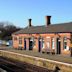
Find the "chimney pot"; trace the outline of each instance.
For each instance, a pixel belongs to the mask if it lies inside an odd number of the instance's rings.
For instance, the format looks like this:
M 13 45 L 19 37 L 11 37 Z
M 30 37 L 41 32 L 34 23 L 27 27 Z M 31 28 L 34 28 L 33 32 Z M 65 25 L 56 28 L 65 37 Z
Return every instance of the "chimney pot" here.
M 46 16 L 46 26 L 47 26 L 51 24 L 51 16 Z
M 29 27 L 33 26 L 31 24 L 31 20 L 33 19 L 28 19 L 29 23 Z

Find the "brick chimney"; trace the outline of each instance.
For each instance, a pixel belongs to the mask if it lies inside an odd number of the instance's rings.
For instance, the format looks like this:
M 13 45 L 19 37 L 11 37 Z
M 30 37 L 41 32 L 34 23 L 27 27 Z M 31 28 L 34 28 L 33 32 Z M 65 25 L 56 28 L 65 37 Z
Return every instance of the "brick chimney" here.
M 29 27 L 33 26 L 31 24 L 31 20 L 33 19 L 28 19 L 29 23 Z
M 46 26 L 47 26 L 51 24 L 51 16 L 46 16 Z

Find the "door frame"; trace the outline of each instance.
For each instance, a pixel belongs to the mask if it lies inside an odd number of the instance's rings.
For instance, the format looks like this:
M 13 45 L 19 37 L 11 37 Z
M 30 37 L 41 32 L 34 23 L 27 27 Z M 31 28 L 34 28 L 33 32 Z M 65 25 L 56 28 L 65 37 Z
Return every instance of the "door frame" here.
M 42 44 L 42 38 L 39 38 L 38 41 L 38 49 L 39 47 L 38 52 L 41 52 Z
M 29 50 L 33 50 L 33 44 L 34 40 L 31 38 L 29 38 Z

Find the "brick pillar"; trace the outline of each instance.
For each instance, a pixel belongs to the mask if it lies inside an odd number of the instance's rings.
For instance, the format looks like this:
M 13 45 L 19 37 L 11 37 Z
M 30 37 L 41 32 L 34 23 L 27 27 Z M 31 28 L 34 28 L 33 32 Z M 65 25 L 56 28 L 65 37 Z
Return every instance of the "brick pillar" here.
M 61 37 L 61 55 L 63 52 L 63 37 Z
M 55 37 L 55 44 L 54 42 L 55 46 L 55 55 L 57 52 L 57 40 L 56 42 L 57 37 L 55 35 L 54 39 Z
M 44 38 L 45 48 L 46 50 L 47 46 L 46 44 L 47 42 L 47 38 Z
M 52 45 L 51 36 L 50 39 L 50 49 L 52 52 Z
M 38 47 L 39 49 L 38 44 L 38 39 L 39 38 L 35 39 L 35 44 L 34 51 L 37 51 L 38 53 Z
M 26 50 L 29 50 L 29 39 L 27 37 L 26 42 Z
M 24 49 L 24 38 L 22 38 L 22 49 Z

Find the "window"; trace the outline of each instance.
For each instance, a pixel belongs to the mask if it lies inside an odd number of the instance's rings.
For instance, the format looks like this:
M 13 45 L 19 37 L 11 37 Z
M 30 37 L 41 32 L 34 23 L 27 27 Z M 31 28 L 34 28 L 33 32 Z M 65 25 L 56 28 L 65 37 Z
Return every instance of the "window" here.
M 45 45 L 44 44 L 44 39 L 42 39 L 42 47 L 43 49 Z
M 19 37 L 19 44 L 22 44 L 22 37 Z
M 54 45 L 55 41 L 54 43 L 54 38 L 52 38 L 52 49 L 54 49 Z
M 33 36 L 30 40 L 31 42 L 32 40 L 32 45 L 34 48 L 35 44 L 35 41 Z
M 67 47 L 67 38 L 65 36 L 63 42 L 64 40 L 63 44 L 64 43 L 63 45 L 65 50 Z
M 34 46 L 36 46 L 36 41 L 34 39 Z

